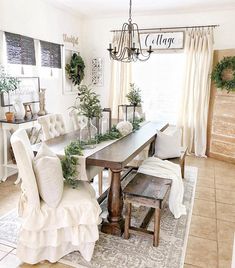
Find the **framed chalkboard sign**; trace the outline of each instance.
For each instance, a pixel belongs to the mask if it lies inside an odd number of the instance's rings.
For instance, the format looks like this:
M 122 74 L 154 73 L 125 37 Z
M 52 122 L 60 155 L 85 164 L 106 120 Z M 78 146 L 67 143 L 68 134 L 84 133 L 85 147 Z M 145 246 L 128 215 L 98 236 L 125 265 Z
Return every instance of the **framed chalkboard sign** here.
M 1 96 L 1 106 L 3 107 L 12 106 L 13 103 L 15 99 L 21 99 L 22 103 L 38 103 L 39 101 L 39 97 L 40 81 L 39 77 L 17 77 L 17 78 L 20 82 L 18 87 L 15 91 L 11 91 L 9 94 L 9 99 L 7 93 L 3 93 Z

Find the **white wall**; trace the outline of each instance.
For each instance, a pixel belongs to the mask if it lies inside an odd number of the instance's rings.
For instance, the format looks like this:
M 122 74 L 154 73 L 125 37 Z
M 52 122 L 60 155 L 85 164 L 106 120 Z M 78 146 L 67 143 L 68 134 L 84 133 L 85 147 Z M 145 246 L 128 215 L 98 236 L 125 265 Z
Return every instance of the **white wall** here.
M 81 19 L 48 4 L 41 0 L 0 0 L 0 30 L 16 33 L 43 40 L 61 44 L 63 43 L 63 35 L 65 32 L 68 36 L 73 35 L 79 37 L 79 50 L 82 51 L 81 30 Z M 64 95 L 62 92 L 62 70 L 58 72 L 58 77 L 41 77 L 41 87 L 47 89 L 46 94 L 46 108 L 48 112 L 55 113 L 61 113 L 65 115 L 67 127 L 69 130 L 71 126 L 70 126 L 68 118 L 68 112 L 67 108 L 73 105 L 76 95 Z M 0 154 L 2 151 L 2 137 L 0 132 Z M 0 106 L 0 112 L 1 118 L 5 116 L 3 110 Z M 1 160 L 1 153 L 0 155 L 0 162 Z
M 215 29 L 215 49 L 235 48 L 235 37 L 234 33 L 235 25 L 235 9 L 232 10 L 210 11 L 198 13 L 184 13 L 154 15 L 146 16 L 137 16 L 133 15 L 133 21 L 137 23 L 140 28 L 157 27 L 186 26 L 199 25 L 218 24 L 221 26 Z M 85 57 L 87 65 L 91 62 L 92 57 L 100 57 L 104 59 L 104 86 L 96 88 L 101 96 L 103 105 L 108 106 L 110 75 L 110 61 L 107 49 L 112 38 L 111 29 L 121 29 L 122 23 L 127 22 L 128 14 L 127 16 L 118 18 L 116 17 L 112 17 L 101 19 L 93 19 L 85 20 L 83 24 L 83 36 L 86 47 L 83 54 Z M 87 67 L 87 82 L 90 82 L 91 70 Z

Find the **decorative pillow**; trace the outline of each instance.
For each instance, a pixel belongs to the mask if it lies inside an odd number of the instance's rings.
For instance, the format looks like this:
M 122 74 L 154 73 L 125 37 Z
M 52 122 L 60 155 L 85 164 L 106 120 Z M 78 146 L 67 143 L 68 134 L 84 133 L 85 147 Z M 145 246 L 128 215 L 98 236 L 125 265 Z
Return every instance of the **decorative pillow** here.
M 181 129 L 178 129 L 175 131 L 170 135 L 168 135 L 162 132 L 158 131 L 157 132 L 157 136 L 155 144 L 155 156 L 161 159 L 166 159 L 178 157 L 181 155 Z
M 123 136 L 127 135 L 128 134 L 132 131 L 133 127 L 131 123 L 127 121 L 121 121 L 123 122 L 119 122 L 116 127 Z
M 63 175 L 62 168 L 60 160 L 49 148 L 49 147 L 43 142 L 36 156 L 33 160 L 33 166 L 37 182 L 39 193 L 42 199 L 48 206 L 53 207 L 57 207 L 62 197 L 64 184 L 63 183 L 63 179 L 64 181 Z

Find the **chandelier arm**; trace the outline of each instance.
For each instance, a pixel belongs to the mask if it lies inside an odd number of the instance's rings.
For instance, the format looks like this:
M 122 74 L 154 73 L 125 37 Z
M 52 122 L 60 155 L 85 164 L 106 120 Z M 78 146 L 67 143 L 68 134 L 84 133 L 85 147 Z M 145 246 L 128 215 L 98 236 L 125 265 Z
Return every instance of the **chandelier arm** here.
M 118 44 L 117 51 L 118 51 L 117 55 L 119 55 L 121 51 L 122 51 L 125 46 L 125 32 L 127 32 L 126 28 L 128 28 L 128 24 L 126 23 L 124 23 L 122 27 L 122 29 Z
M 140 38 L 140 34 L 138 26 L 136 23 L 133 23 L 133 24 L 136 28 L 136 30 L 138 41 L 140 53 L 143 55 L 142 50 L 141 42 Z
M 149 55 L 143 56 L 143 55 L 141 56 L 145 58 L 139 58 L 138 56 L 138 60 L 142 62 L 147 61 L 150 57 L 151 53 L 147 54 Z

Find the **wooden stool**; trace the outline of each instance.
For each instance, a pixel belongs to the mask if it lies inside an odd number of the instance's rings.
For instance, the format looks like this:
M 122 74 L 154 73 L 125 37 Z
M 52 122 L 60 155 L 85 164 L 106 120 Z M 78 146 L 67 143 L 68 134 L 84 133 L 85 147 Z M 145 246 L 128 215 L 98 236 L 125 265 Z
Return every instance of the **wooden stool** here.
M 153 246 L 158 246 L 159 242 L 160 222 L 160 213 L 166 201 L 170 191 L 172 180 L 146 175 L 141 173 L 137 173 L 130 183 L 127 185 L 123 191 L 124 195 L 124 203 L 126 207 L 125 221 L 125 225 L 124 238 L 128 239 L 130 233 L 147 234 L 153 236 Z M 131 212 L 132 204 L 141 205 L 150 208 L 148 213 L 142 222 L 139 228 L 130 225 L 131 221 Z M 148 225 L 153 215 L 154 213 L 154 232 L 147 230 Z
M 185 161 L 185 160 L 187 149 L 188 148 L 183 147 L 182 146 L 181 153 L 180 157 L 168 159 L 167 160 L 180 165 L 182 178 L 184 178 Z

